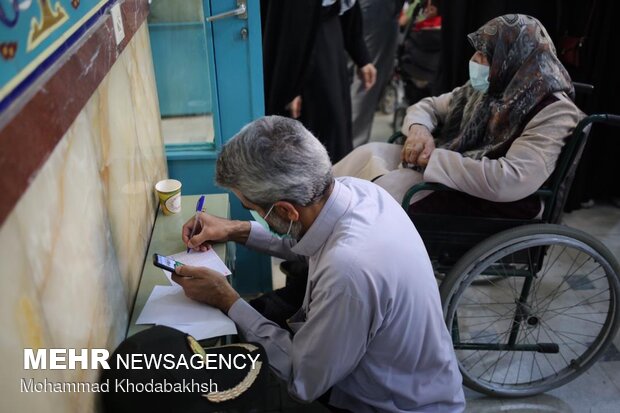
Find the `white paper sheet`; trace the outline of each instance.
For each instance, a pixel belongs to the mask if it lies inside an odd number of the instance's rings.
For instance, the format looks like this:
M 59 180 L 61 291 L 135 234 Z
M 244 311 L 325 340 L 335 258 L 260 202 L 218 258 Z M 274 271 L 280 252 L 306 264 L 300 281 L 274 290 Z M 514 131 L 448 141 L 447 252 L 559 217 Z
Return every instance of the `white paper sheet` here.
M 230 334 L 236 334 L 237 330 L 234 322 L 218 309 L 192 300 L 186 297 L 182 289 L 177 286 L 166 286 L 156 285 L 153 290 L 135 324 L 159 324 L 173 327 L 186 332 L 191 331 L 196 334 L 195 338 L 200 339 Z
M 206 267 L 214 270 L 226 276 L 231 274 L 231 272 L 215 252 L 212 248 L 204 252 L 198 252 L 192 251 L 188 253 L 184 251 L 171 255 L 169 257 L 181 263 L 193 266 Z M 162 270 L 172 285 L 180 288 L 180 286 L 172 281 L 170 272 L 168 271 Z
M 196 339 L 201 340 L 213 337 L 236 334 L 236 328 L 233 332 L 228 326 L 220 325 L 222 326 L 216 326 L 212 323 L 197 323 L 195 324 L 178 324 L 166 325 L 169 327 L 174 328 L 190 335 Z

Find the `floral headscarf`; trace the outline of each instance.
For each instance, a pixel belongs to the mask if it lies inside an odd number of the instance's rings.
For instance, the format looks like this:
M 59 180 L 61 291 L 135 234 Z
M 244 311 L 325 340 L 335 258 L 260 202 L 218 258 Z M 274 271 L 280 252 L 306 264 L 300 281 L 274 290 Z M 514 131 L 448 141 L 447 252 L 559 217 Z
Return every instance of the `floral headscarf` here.
M 556 92 L 565 92 L 573 98 L 574 91 L 570 77 L 556 56 L 556 50 L 546 30 L 538 20 L 529 16 L 517 14 L 510 14 L 495 18 L 467 37 L 475 49 L 485 54 L 490 63 L 489 88 L 487 92 L 476 92 L 468 82 L 453 94 L 448 115 L 439 135 L 439 147 L 450 149 L 472 158 L 479 159 L 483 157 L 496 158 L 503 156 L 524 126 L 523 123 L 534 108 L 546 98 Z

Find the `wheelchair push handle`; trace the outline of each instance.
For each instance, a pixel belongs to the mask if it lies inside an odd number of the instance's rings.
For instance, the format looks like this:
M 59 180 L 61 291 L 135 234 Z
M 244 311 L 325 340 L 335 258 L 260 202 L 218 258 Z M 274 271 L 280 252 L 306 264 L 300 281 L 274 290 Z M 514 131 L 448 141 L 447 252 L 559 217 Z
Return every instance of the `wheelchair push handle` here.
M 620 115 L 610 114 L 604 114 L 602 115 L 603 119 L 599 122 L 604 123 L 613 126 L 620 126 Z
M 590 95 L 594 91 L 594 87 L 593 85 L 579 82 L 573 82 L 573 86 L 575 90 L 575 92 L 579 94 Z
M 577 126 L 575 131 L 583 131 L 588 125 L 596 123 L 606 124 L 612 126 L 620 126 L 620 115 L 612 114 L 600 113 L 598 114 L 593 114 L 583 118 Z

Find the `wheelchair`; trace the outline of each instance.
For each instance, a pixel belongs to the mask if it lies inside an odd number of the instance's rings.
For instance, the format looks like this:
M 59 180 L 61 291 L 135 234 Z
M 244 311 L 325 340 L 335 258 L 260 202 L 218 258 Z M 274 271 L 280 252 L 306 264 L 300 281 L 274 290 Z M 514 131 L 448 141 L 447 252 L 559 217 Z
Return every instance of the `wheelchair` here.
M 620 115 L 596 114 L 584 117 L 567 140 L 552 176 L 536 193 L 544 202 L 542 218 L 530 220 L 425 214 L 416 214 L 411 217 L 426 246 L 438 279 L 445 321 L 451 334 L 464 384 L 473 390 L 496 397 L 525 397 L 548 391 L 569 382 L 588 369 L 605 351 L 615 337 L 620 321 L 620 265 L 612 253 L 598 240 L 582 231 L 559 224 L 569 189 L 593 123 L 620 125 Z M 408 210 L 411 197 L 420 190 L 455 191 L 440 184 L 420 183 L 409 189 L 402 202 L 403 209 Z M 388 140 L 394 144 L 405 137 L 398 132 Z

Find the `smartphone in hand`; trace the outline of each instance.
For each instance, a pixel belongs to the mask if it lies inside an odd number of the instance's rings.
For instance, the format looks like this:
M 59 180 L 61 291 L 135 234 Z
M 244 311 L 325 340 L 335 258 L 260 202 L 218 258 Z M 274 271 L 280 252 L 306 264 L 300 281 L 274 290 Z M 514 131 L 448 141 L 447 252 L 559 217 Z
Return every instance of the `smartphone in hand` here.
M 154 253 L 153 256 L 153 265 L 154 265 L 167 271 L 174 272 L 176 267 L 183 265 L 183 263 L 174 260 L 166 256 Z

